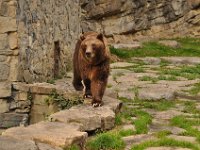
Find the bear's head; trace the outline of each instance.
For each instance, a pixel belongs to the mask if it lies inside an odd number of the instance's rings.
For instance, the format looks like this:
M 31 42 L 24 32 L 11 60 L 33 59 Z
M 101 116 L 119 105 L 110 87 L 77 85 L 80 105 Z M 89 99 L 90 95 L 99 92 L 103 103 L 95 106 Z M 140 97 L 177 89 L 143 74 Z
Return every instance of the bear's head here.
M 90 32 L 92 33 L 82 34 L 80 38 L 82 42 L 80 47 L 82 55 L 88 63 L 92 64 L 97 65 L 106 59 L 110 58 L 109 57 L 109 50 L 108 50 L 106 42 L 104 37 L 103 34 L 100 33 L 100 34 L 94 32 Z

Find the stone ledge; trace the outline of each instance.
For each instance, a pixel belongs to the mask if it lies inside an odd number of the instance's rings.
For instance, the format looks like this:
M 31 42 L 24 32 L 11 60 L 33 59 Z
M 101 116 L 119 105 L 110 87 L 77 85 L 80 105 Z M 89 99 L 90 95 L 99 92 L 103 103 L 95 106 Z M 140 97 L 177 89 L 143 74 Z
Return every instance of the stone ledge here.
M 87 133 L 85 132 L 81 132 L 81 127 L 78 125 L 75 126 L 73 123 L 73 125 L 56 122 L 42 122 L 26 127 L 19 127 L 11 128 L 2 133 L 2 136 L 6 136 L 24 140 L 33 140 L 49 144 L 53 146 L 66 147 L 76 143 L 76 144 L 81 145 L 83 145 L 84 144 L 87 137 Z
M 83 125 L 83 130 L 86 131 L 93 131 L 97 129 L 108 130 L 114 127 L 115 119 L 115 113 L 119 112 L 120 109 L 122 104 L 121 103 L 121 102 L 116 99 L 105 96 L 103 100 L 104 102 L 104 106 L 100 107 L 94 108 L 90 105 L 83 105 L 75 106 L 67 110 L 64 110 L 54 114 L 50 116 L 50 120 L 53 120 L 66 123 L 70 123 L 72 122 L 79 123 Z

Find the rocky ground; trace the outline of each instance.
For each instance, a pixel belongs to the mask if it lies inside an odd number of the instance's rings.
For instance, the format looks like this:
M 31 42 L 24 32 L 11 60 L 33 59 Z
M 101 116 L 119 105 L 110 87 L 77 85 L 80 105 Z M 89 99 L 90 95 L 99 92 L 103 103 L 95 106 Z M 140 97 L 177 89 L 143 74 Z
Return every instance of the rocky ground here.
M 139 149 L 158 150 L 172 150 L 200 149 L 199 145 L 200 141 L 200 91 L 199 78 L 200 74 L 199 58 L 176 57 L 166 58 L 156 58 L 149 57 L 145 58 L 134 58 L 129 62 L 119 62 L 111 64 L 112 70 L 109 82 L 107 93 L 123 101 L 123 108 L 121 113 L 117 117 L 118 128 L 117 131 L 121 135 L 122 139 L 125 143 L 125 149 L 128 150 L 130 149 L 135 150 Z M 112 91 L 116 93 L 113 95 Z
M 17 127 L 8 129 L 1 134 L 0 139 L 0 150 L 12 150 L 16 149 L 25 150 L 59 150 L 63 147 L 74 145 L 78 145 L 78 147 L 74 146 L 64 149 L 74 150 L 85 147 L 92 150 L 99 149 L 115 149 L 136 150 L 140 149 L 153 150 L 187 150 L 192 149 L 196 150 L 200 149 L 200 78 L 200 67 L 199 65 L 200 59 L 196 57 L 190 58 L 183 57 L 159 58 L 148 57 L 144 58 L 133 58 L 126 62 L 117 62 L 111 64 L 111 73 L 104 98 L 105 106 L 98 108 L 92 108 L 86 100 L 84 105 L 74 106 L 72 108 L 58 112 L 49 116 L 47 120 L 25 127 Z M 70 84 L 71 78 L 70 75 L 68 79 L 57 80 L 54 84 L 47 84 L 49 83 L 31 85 L 31 87 L 35 87 L 41 91 L 50 91 L 50 87 L 58 89 L 62 93 L 67 87 L 69 91 L 74 92 Z M 120 113 L 119 112 L 121 105 L 121 101 L 124 103 Z M 106 133 L 101 131 L 111 130 Z

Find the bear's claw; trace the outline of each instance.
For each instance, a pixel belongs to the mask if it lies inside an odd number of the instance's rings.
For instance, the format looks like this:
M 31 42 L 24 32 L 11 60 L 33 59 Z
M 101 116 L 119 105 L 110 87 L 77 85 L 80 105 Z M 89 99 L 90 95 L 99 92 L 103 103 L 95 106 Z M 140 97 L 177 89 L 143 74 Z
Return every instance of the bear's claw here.
M 101 107 L 103 104 L 103 102 L 93 102 L 92 105 L 94 107 Z

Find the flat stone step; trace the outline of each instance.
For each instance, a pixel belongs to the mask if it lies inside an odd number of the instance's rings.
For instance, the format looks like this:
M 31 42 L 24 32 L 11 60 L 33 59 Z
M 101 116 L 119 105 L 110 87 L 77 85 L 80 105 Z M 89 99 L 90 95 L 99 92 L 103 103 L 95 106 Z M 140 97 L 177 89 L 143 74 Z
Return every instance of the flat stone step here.
M 15 149 L 22 150 L 62 150 L 62 148 L 50 146 L 50 145 L 42 143 L 36 143 L 35 141 L 29 140 L 24 140 L 12 138 L 10 137 L 0 136 L 0 150 L 17 150 Z
M 117 112 L 120 110 L 121 106 L 121 102 L 116 99 L 108 97 L 105 96 L 103 102 L 104 100 L 104 106 L 95 108 L 90 105 L 85 105 L 75 106 L 67 110 L 64 110 L 57 113 L 51 115 L 50 118 L 51 119 L 55 121 L 57 121 L 65 123 L 69 123 L 73 122 L 82 124 L 83 126 L 83 130 L 86 131 L 93 131 L 97 129 L 107 130 L 113 128 L 115 123 L 115 112 Z
M 38 141 L 42 143 L 46 143 L 51 145 L 53 146 L 64 147 L 69 146 L 75 143 L 81 146 L 84 144 L 87 137 L 87 133 L 85 132 L 81 132 L 81 126 L 73 124 L 66 124 L 58 122 L 42 122 L 26 127 L 19 127 L 11 128 L 2 133 L 3 136 L 7 136 L 19 139 L 26 140 L 31 140 Z

